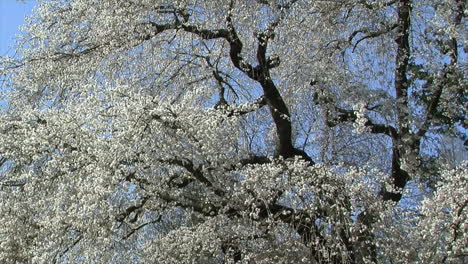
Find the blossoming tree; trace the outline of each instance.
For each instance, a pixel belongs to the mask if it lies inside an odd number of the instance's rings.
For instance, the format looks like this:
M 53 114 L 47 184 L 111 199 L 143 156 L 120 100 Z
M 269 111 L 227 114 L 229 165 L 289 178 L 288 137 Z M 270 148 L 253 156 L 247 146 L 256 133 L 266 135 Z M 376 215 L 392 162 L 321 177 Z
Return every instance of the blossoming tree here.
M 425 141 L 440 134 L 463 137 L 466 113 L 464 0 L 329 1 L 287 0 L 166 1 L 156 0 L 43 0 L 39 4 L 19 40 L 19 58 L 1 58 L 3 94 L 9 105 L 1 113 L 0 260 L 5 263 L 435 263 L 461 263 L 467 258 L 467 163 L 452 167 L 440 163 L 427 173 Z M 437 180 L 436 184 L 421 190 L 430 193 L 420 207 L 405 207 L 402 198 L 409 182 L 424 184 Z

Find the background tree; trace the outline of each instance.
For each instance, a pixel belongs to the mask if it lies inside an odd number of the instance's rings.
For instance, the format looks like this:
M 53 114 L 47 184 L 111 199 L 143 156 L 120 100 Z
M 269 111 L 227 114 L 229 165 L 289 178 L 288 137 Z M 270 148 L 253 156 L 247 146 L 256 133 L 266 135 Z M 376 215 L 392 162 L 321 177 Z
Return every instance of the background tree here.
M 22 35 L 19 58 L 2 58 L 1 67 L 9 104 L 2 114 L 0 149 L 3 159 L 1 226 L 0 259 L 7 263 L 225 263 L 298 263 L 330 263 L 461 262 L 467 253 L 463 229 L 466 224 L 466 167 L 436 169 L 439 186 L 434 200 L 441 203 L 432 212 L 430 200 L 414 215 L 397 206 L 410 179 L 426 183 L 424 156 L 426 139 L 444 133 L 464 135 L 466 107 L 464 2 L 456 0 L 438 1 L 262 1 L 128 1 L 57 0 L 41 1 Z M 424 227 L 430 223 L 444 227 L 441 236 L 426 237 L 436 229 Z M 437 196 L 449 189 L 457 193 L 456 200 Z M 405 248 L 397 243 L 406 240 Z

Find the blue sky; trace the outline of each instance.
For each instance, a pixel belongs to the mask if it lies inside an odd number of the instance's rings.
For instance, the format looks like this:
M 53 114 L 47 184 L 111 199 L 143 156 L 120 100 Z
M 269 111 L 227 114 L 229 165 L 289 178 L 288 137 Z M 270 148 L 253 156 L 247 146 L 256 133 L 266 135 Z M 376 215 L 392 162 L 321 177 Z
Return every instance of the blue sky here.
M 10 55 L 10 56 L 14 55 L 14 51 L 12 47 L 15 43 L 15 37 L 19 32 L 18 27 L 22 25 L 24 21 L 25 16 L 30 14 L 36 2 L 33 0 L 20 1 L 14 0 L 0 0 L 0 56 Z

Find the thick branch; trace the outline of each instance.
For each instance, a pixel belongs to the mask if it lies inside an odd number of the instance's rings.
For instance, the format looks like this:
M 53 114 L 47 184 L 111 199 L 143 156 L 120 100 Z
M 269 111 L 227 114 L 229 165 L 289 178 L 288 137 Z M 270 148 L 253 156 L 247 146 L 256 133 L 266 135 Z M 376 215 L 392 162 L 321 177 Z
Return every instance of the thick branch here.
M 390 193 L 385 190 L 382 191 L 381 194 L 384 200 L 391 200 L 395 202 L 399 202 L 402 196 L 402 192 L 407 183 L 410 178 L 408 172 L 407 172 L 401 168 L 402 153 L 401 147 L 411 149 L 407 152 L 413 151 L 415 147 L 414 144 L 401 146 L 401 138 L 410 137 L 410 125 L 408 115 L 408 94 L 409 82 L 407 77 L 410 52 L 409 40 L 410 24 L 411 0 L 400 0 L 399 5 L 397 10 L 398 16 L 397 38 L 395 40 L 397 47 L 397 53 L 395 61 L 396 68 L 394 75 L 397 109 L 398 122 L 400 131 L 398 138 L 393 141 L 392 166 L 392 173 L 391 175 L 394 187 L 399 191 Z M 419 144 L 416 145 L 417 151 L 419 151 Z
M 395 70 L 394 77 L 397 106 L 398 120 L 402 136 L 409 133 L 408 106 L 408 94 L 409 82 L 407 77 L 410 52 L 409 40 L 410 28 L 410 24 L 411 0 L 400 0 L 399 6 L 397 10 L 398 16 L 397 38 L 395 40 L 397 47 L 397 53 L 395 61 L 396 68 Z
M 260 83 L 263 89 L 266 101 L 269 106 L 272 117 L 276 126 L 278 139 L 279 139 L 278 154 L 286 158 L 292 157 L 297 155 L 312 163 L 312 160 L 305 152 L 295 148 L 292 141 L 292 133 L 291 116 L 289 110 L 280 93 L 273 81 L 270 75 L 270 71 L 271 65 L 269 60 L 266 55 L 269 40 L 273 37 L 273 29 L 276 24 L 272 24 L 270 28 L 266 31 L 258 35 L 259 44 L 257 48 L 257 58 L 259 65 L 255 68 L 258 73 L 253 79 Z
M 392 146 L 392 166 L 391 177 L 393 181 L 393 185 L 396 189 L 396 191 L 392 192 L 387 191 L 385 188 L 380 191 L 381 198 L 385 201 L 392 201 L 397 203 L 401 200 L 402 196 L 403 189 L 405 188 L 406 184 L 410 179 L 409 173 L 401 168 L 401 161 L 400 152 L 397 146 Z

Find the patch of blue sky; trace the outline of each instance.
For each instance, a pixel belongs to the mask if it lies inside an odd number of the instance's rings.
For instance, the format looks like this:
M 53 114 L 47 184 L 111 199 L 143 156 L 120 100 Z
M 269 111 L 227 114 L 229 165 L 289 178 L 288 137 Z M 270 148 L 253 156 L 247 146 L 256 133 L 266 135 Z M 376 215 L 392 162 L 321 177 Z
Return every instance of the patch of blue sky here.
M 37 1 L 27 1 L 5 0 L 1 0 L 0 3 L 0 56 L 14 56 L 16 52 L 14 47 L 17 39 L 18 34 L 20 34 L 19 27 L 23 25 L 25 21 L 25 18 L 31 14 L 33 9 L 37 5 Z
M 25 18 L 31 14 L 34 7 L 37 3 L 33 1 L 0 0 L 0 57 L 5 56 L 12 57 L 16 57 L 17 53 L 15 47 L 18 37 L 21 32 L 19 28 L 24 24 Z M 0 96 L 0 108 L 3 109 L 6 107 L 8 103 L 4 96 Z M 7 85 L 1 81 L 0 86 L 1 92 L 5 91 Z

